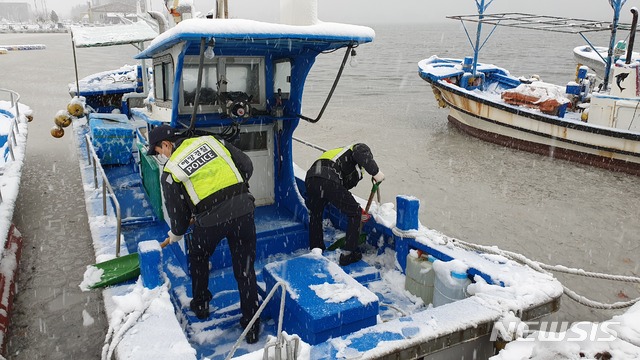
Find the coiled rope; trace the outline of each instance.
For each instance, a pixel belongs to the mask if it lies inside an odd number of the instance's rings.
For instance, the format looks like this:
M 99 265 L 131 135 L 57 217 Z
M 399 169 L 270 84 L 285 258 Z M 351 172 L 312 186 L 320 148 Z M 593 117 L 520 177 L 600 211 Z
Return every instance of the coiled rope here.
M 593 278 L 617 281 L 633 283 L 640 283 L 640 278 L 631 276 L 615 275 L 585 271 L 581 269 L 571 268 L 559 265 L 554 266 L 531 260 L 518 253 L 470 243 L 456 239 L 449 240 L 445 238 L 446 241 L 450 241 L 460 247 L 473 250 L 499 255 L 522 264 L 528 265 L 535 270 L 542 273 L 552 275 L 549 271 L 554 271 L 574 275 L 584 276 Z M 589 299 L 579 294 L 562 284 L 564 294 L 573 300 L 582 305 L 597 309 L 614 310 L 627 308 L 640 301 L 640 297 L 628 301 L 611 303 L 604 303 Z

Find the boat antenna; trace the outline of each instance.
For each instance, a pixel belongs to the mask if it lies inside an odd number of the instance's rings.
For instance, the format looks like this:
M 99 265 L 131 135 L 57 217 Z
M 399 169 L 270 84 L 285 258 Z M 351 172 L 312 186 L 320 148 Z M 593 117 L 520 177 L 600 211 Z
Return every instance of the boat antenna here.
M 196 88 L 196 92 L 193 106 L 193 110 L 188 129 L 181 134 L 188 137 L 193 135 L 194 131 L 197 111 L 199 104 L 201 89 L 202 81 L 202 77 L 204 62 L 204 56 L 206 44 L 206 37 L 201 37 L 200 47 L 199 62 L 197 82 Z M 210 43 L 215 43 L 215 39 L 211 38 Z
M 312 123 L 317 123 L 322 116 L 327 106 L 338 83 L 344 68 L 349 56 L 356 56 L 355 49 L 356 46 L 351 42 L 347 47 L 343 60 L 335 79 L 331 89 L 317 117 L 314 119 L 298 114 L 298 116 L 302 119 Z

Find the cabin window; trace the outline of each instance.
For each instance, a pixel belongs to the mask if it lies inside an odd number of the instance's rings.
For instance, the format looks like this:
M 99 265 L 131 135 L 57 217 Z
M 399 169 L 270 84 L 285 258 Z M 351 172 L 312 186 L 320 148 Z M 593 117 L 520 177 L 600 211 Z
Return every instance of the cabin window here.
M 247 64 L 227 64 L 226 71 L 227 91 L 232 92 L 238 91 L 239 92 L 243 92 L 252 97 L 251 104 L 259 104 L 261 99 L 260 92 L 260 84 L 259 67 L 257 63 L 249 63 Z
M 214 63 L 209 63 L 203 65 L 199 105 L 215 105 L 217 100 L 217 65 Z M 186 106 L 193 106 L 194 104 L 198 79 L 198 70 L 199 64 L 191 62 L 187 63 L 185 62 L 182 75 L 183 83 L 183 92 L 184 98 L 182 103 Z
M 216 113 L 221 111 L 222 107 L 218 103 L 218 93 L 235 92 L 243 92 L 251 97 L 251 106 L 258 110 L 264 110 L 266 106 L 264 64 L 264 59 L 256 57 L 231 57 L 217 56 L 211 60 L 205 59 L 203 66 L 199 104 L 202 112 Z M 184 65 L 182 73 L 182 91 L 181 112 L 190 112 L 194 104 L 198 78 L 199 56 L 186 55 L 184 61 Z
M 154 89 L 156 104 L 160 106 L 171 106 L 172 95 L 174 80 L 173 62 L 171 56 L 167 55 L 154 59 L 153 63 L 154 73 Z
M 253 151 L 267 150 L 268 144 L 268 135 L 267 131 L 256 131 L 254 132 L 241 132 L 234 140 L 232 144 L 241 150 L 246 152 Z
M 273 87 L 276 98 L 276 100 L 279 96 L 281 100 L 285 100 L 289 98 L 290 90 L 291 68 L 291 64 L 290 60 L 286 59 L 287 60 L 279 60 L 274 63 L 274 87 Z

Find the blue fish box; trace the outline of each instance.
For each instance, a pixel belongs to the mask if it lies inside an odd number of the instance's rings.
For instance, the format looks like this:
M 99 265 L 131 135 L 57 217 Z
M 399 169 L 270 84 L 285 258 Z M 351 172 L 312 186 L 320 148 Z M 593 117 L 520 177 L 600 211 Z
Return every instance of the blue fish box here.
M 133 160 L 132 151 L 134 145 L 135 133 L 135 128 L 129 121 L 126 115 L 122 114 L 107 114 L 91 113 L 89 116 L 89 122 L 92 138 L 92 143 L 100 160 L 103 165 L 107 165 L 128 164 Z
M 580 85 L 574 82 L 571 82 L 566 85 L 566 93 L 572 95 L 579 95 L 580 93 Z
M 268 294 L 280 280 L 287 284 L 284 312 L 283 329 L 290 334 L 297 334 L 307 343 L 314 345 L 376 324 L 379 306 L 377 296 L 346 273 L 336 264 L 319 255 L 309 254 L 266 265 L 262 273 Z M 282 291 L 278 289 L 267 307 L 273 319 L 278 319 L 280 302 Z

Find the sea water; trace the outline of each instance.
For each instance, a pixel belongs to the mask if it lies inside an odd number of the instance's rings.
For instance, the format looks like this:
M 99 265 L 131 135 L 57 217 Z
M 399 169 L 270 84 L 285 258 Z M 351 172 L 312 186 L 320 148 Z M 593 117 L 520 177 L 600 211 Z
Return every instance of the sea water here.
M 448 125 L 446 109 L 439 109 L 428 84 L 417 76 L 417 62 L 432 55 L 461 58 L 472 53 L 462 27 L 452 20 L 446 23 L 372 26 L 376 32 L 375 42 L 357 47 L 358 67 L 347 66 L 330 104 L 318 124 L 301 123 L 295 136 L 328 149 L 356 142 L 368 143 L 386 179 L 380 187 L 382 202 L 394 202 L 397 194 L 413 195 L 421 200 L 420 224 L 463 240 L 519 252 L 534 260 L 600 272 L 639 275 L 637 254 L 640 246 L 640 178 L 509 149 L 477 140 Z M 58 140 L 49 135 L 55 114 L 69 102 L 67 84 L 75 80 L 71 43 L 69 34 L 0 34 L 0 44 L 47 44 L 47 49 L 0 54 L 0 86 L 20 92 L 23 102 L 35 109 L 35 120 L 30 124 L 26 160 L 14 221 L 25 238 L 15 310 L 10 331 L 8 353 L 12 359 L 41 359 L 98 358 L 107 327 L 99 292 L 80 293 L 78 287 L 86 266 L 95 262 L 85 210 L 75 148 L 69 134 Z M 485 46 L 479 60 L 508 68 L 514 76 L 538 74 L 542 79 L 564 85 L 576 76 L 572 48 L 584 44 L 579 36 L 499 28 Z M 319 57 L 308 78 L 303 101 L 303 115 L 316 117 L 333 82 L 343 54 L 339 51 Z M 577 292 L 600 301 L 613 302 L 640 296 L 637 286 L 559 274 L 558 278 Z M 133 46 L 77 50 L 80 76 L 135 63 Z M 613 311 L 591 310 L 565 297 L 556 318 L 563 321 L 602 320 L 612 317 Z M 298 143 L 294 144 L 295 162 L 305 169 L 321 153 Z M 370 191 L 369 181 L 364 181 L 352 191 L 364 199 Z M 90 326 L 83 326 L 83 311 L 96 320 Z M 593 40 L 597 45 L 606 44 L 606 35 Z

